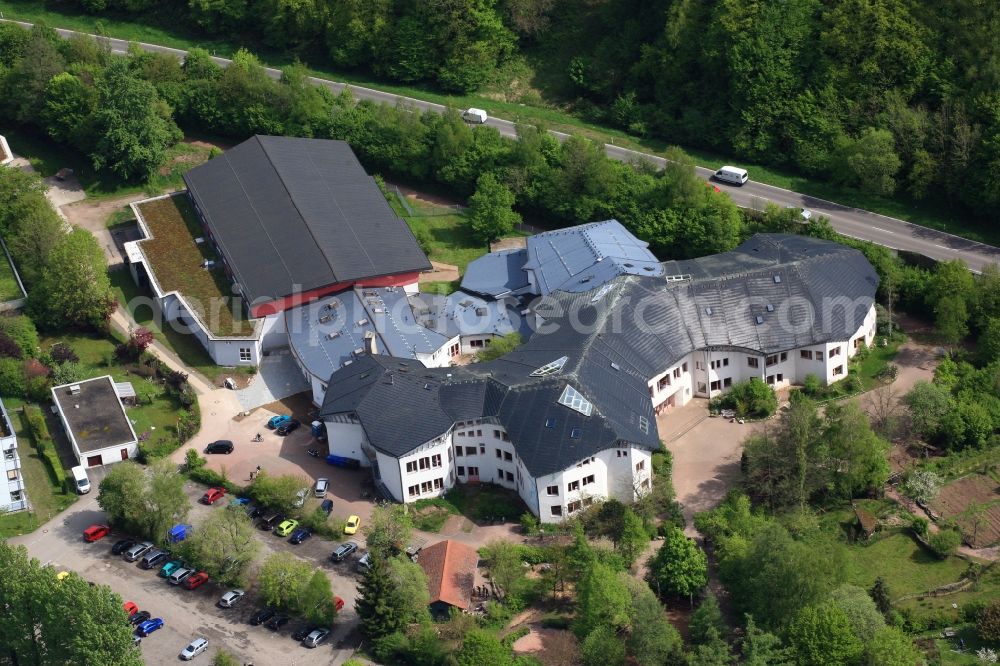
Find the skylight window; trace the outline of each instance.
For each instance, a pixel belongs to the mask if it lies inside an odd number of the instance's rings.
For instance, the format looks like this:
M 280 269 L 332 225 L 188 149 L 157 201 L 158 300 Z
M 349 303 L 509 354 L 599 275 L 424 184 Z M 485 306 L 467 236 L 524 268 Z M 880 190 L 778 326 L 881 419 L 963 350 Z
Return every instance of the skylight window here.
M 765 308 L 767 312 L 774 312 L 774 308 L 773 304 L 769 304 L 766 304 Z
M 554 427 L 556 423 L 556 419 L 552 418 L 548 418 L 545 422 L 545 427 L 548 428 L 554 428 Z
M 645 434 L 649 434 L 649 420 L 643 416 L 639 416 L 639 429 Z
M 759 315 L 755 317 L 756 325 L 760 325 L 764 323 L 764 318 Z
M 613 370 L 619 371 L 621 369 L 620 368 L 619 364 L 615 362 L 611 362 L 610 365 Z
M 783 281 L 782 280 L 781 275 L 774 275 L 773 278 L 774 283 L 779 284 Z
M 563 356 L 534 370 L 530 375 L 533 377 L 542 377 L 554 374 L 560 371 L 564 366 L 568 360 L 568 356 Z
M 713 314 L 713 309 L 710 307 L 706 307 L 705 310 L 705 314 L 710 316 L 711 315 Z
M 573 388 L 571 385 L 567 384 L 559 398 L 558 403 L 568 407 L 584 415 L 589 417 L 593 410 L 593 405 Z
M 580 428 L 573 428 L 571 431 L 570 437 L 576 439 L 580 439 L 582 435 L 582 429 Z

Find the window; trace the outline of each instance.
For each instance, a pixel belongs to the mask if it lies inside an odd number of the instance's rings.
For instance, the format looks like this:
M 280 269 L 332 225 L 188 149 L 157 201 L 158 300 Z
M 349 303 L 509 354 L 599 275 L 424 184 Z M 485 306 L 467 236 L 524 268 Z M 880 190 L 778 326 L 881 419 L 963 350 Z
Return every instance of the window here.
M 451 462 L 453 458 L 452 450 L 450 447 L 447 451 L 448 459 L 449 462 Z
M 493 435 L 495 439 L 499 439 L 501 438 L 501 434 L 499 430 L 495 429 L 493 431 Z
M 643 480 L 640 486 L 644 489 L 649 489 L 650 485 L 650 482 L 648 478 Z
M 644 470 L 645 466 L 645 462 L 646 461 L 642 460 L 638 462 L 637 462 L 635 466 L 636 471 L 638 472 Z
M 776 376 L 776 381 L 778 382 L 782 382 L 783 380 L 783 375 L 782 373 L 778 373 Z
M 496 458 L 501 459 L 503 456 L 503 452 L 498 448 L 496 449 L 495 450 Z
M 862 347 L 864 343 L 864 338 L 863 336 L 854 340 L 854 349 L 856 350 Z
M 504 452 L 504 460 L 507 461 L 512 461 L 512 454 L 509 452 Z
M 478 467 L 473 466 L 469 466 L 471 467 L 468 467 L 468 475 L 471 477 L 478 477 L 479 475 L 479 471 Z
M 715 391 L 717 391 L 721 389 L 721 382 L 718 380 L 710 382 L 710 390 Z
M 463 447 L 461 446 L 456 446 L 455 449 L 455 455 L 458 457 L 463 457 Z
M 429 463 L 429 459 L 427 457 L 419 458 L 419 464 L 418 466 L 420 470 L 424 470 L 430 467 Z
M 675 368 L 673 371 L 673 377 L 679 379 L 681 376 L 681 372 L 680 368 Z
M 435 454 L 431 456 L 431 467 L 442 467 L 442 459 L 440 454 Z
M 505 474 L 507 482 L 514 482 L 514 475 L 510 472 L 506 472 Z
M 13 460 L 15 457 L 15 451 L 12 447 L 12 449 L 9 449 L 4 452 L 4 456 L 6 460 Z
M 701 361 L 696 361 L 696 369 L 698 370 L 702 370 L 705 368 L 704 367 Z
M 593 407 L 591 403 L 574 389 L 571 385 L 567 384 L 559 398 L 558 403 L 568 407 L 588 417 L 592 414 Z
M 823 359 L 823 351 L 816 351 L 815 354 L 815 360 L 820 361 L 824 360 Z
M 483 435 L 483 431 L 480 429 L 476 431 L 476 435 L 479 437 L 482 437 Z
M 240 362 L 248 362 L 252 361 L 252 352 L 251 348 L 245 348 L 241 347 L 239 350 L 239 358 Z
M 568 502 L 567 508 L 568 512 L 571 514 L 577 511 L 582 507 L 582 503 L 579 501 Z
M 580 482 L 578 481 L 573 481 L 568 484 L 567 491 L 570 492 L 574 492 L 579 490 L 580 486 Z
M 411 461 L 406 463 L 406 469 L 407 473 L 413 473 L 417 471 L 417 461 Z
M 433 486 L 431 481 L 426 481 L 421 483 L 421 493 L 427 492 L 431 492 L 433 490 Z
M 484 345 L 482 340 L 476 339 L 474 339 L 469 341 L 469 343 L 470 347 L 479 348 L 483 347 Z
M 17 470 L 9 470 L 7 473 L 7 477 L 9 481 L 14 481 L 18 479 L 18 474 Z
M 556 496 L 560 493 L 557 485 L 550 485 L 552 486 L 547 486 L 546 491 L 547 496 Z
M 625 450 L 620 449 L 616 450 L 617 457 L 628 457 L 629 452 L 626 450 Z
M 727 377 L 723 379 L 723 388 L 727 388 L 731 387 L 732 383 L 732 379 L 731 377 Z
M 829 351 L 829 357 L 832 358 L 839 355 L 841 350 L 840 346 L 833 348 Z
M 419 496 L 420 492 L 418 485 L 413 485 L 408 488 L 408 495 L 411 497 Z
M 475 447 L 467 446 L 469 447 L 465 447 L 465 452 L 467 456 L 471 456 L 476 455 L 477 451 Z
M 481 455 L 485 455 L 486 449 L 485 444 L 480 444 L 479 447 L 479 452 Z
M 800 358 L 810 360 L 812 360 L 813 356 L 813 352 L 810 350 L 801 350 L 800 353 Z
M 843 375 L 844 369 L 844 367 L 845 366 L 841 365 L 834 368 L 832 373 L 834 376 Z
M 552 516 L 562 516 L 562 505 L 550 505 L 550 512 Z
M 585 477 L 584 476 L 582 483 L 584 486 L 595 483 L 595 476 L 593 475 L 589 475 Z
M 532 372 L 530 376 L 537 377 L 541 377 L 554 374 L 560 371 L 568 360 L 568 356 L 564 356 L 553 361 L 538 368 Z
M 778 355 L 771 355 L 767 356 L 765 360 L 766 366 L 771 366 L 778 363 Z
M 436 489 L 442 489 L 443 487 L 443 478 L 438 478 L 433 481 L 435 490 Z
M 787 352 L 781 352 L 780 357 L 780 361 L 783 362 L 787 361 L 788 356 Z
M 684 362 L 681 367 L 682 372 L 686 372 L 685 373 L 688 371 L 688 366 L 687 362 Z
M 727 357 L 723 359 L 723 367 L 728 367 L 729 363 L 729 358 Z
M 465 467 L 463 466 L 457 466 L 457 474 L 460 476 L 465 476 Z
M 22 495 L 21 491 L 11 491 L 10 496 L 11 502 L 17 502 L 22 500 Z
M 772 385 L 775 383 L 775 379 L 774 375 L 768 375 L 766 379 L 766 383 L 770 385 Z
M 759 368 L 759 359 L 756 357 L 748 357 L 747 359 L 749 368 L 750 367 L 757 368 Z

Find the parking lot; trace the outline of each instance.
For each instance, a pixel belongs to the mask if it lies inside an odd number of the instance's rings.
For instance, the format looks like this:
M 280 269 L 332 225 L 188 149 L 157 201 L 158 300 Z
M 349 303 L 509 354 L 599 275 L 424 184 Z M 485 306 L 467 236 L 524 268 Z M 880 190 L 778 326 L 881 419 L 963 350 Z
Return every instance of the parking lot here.
M 261 606 L 253 596 L 253 590 L 231 610 L 217 608 L 216 603 L 225 590 L 210 582 L 193 591 L 171 585 L 157 575 L 157 568 L 145 570 L 110 553 L 114 541 L 129 536 L 114 531 L 108 536 L 94 543 L 85 543 L 81 536 L 84 527 L 105 520 L 97 504 L 95 491 L 82 499 L 58 519 L 34 533 L 10 541 L 27 547 L 30 555 L 58 570 L 72 571 L 91 581 L 109 585 L 126 601 L 133 601 L 142 609 L 164 619 L 164 627 L 143 640 L 141 646 L 146 664 L 176 663 L 180 651 L 195 637 L 202 636 L 210 641 L 208 653 L 195 659 L 208 664 L 217 647 L 225 648 L 243 663 L 266 664 L 339 664 L 349 658 L 352 651 L 349 645 L 338 646 L 358 626 L 354 606 L 358 578 L 354 565 L 356 558 L 341 564 L 333 564 L 328 558 L 336 544 L 315 537 L 298 546 L 267 532 L 258 532 L 263 545 L 260 560 L 272 552 L 286 550 L 322 569 L 329 575 L 334 593 L 346 602 L 336 621 L 334 631 L 326 643 L 315 649 L 302 647 L 290 637 L 299 622 L 292 621 L 278 632 L 248 624 L 249 617 Z M 205 489 L 195 484 L 187 484 L 186 489 L 194 504 L 188 521 L 197 525 L 207 512 L 223 510 L 223 501 L 209 507 L 196 503 Z

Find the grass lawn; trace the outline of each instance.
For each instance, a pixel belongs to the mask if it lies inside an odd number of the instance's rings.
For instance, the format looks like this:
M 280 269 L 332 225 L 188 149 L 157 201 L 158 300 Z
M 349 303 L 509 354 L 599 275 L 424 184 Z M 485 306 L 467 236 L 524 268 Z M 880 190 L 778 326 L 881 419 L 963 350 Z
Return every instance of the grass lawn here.
M 908 600 L 898 605 L 904 608 L 909 608 L 919 615 L 931 617 L 948 617 L 950 624 L 960 624 L 959 612 L 964 605 L 974 602 L 990 602 L 1000 597 L 1000 568 L 995 566 L 981 577 L 978 585 L 969 590 L 947 596 L 935 597 L 930 596 Z M 963 569 L 968 566 L 966 562 L 953 557 L 949 559 L 959 561 Z M 966 642 L 970 644 L 970 640 L 966 635 Z M 958 608 L 953 608 L 951 604 L 956 604 Z
M 488 248 L 474 237 L 467 223 L 464 211 L 419 200 L 407 199 L 408 211 L 395 198 L 391 198 L 390 203 L 397 214 L 405 220 L 419 240 L 423 237 L 427 239 L 423 244 L 430 260 L 457 266 L 460 273 L 464 273 L 465 269 L 469 262 L 488 252 Z
M 0 248 L 0 302 L 19 299 L 23 294 L 16 278 L 11 264 L 5 253 Z
M 960 210 L 937 203 L 913 201 L 902 197 L 892 199 L 862 192 L 773 167 L 758 165 L 737 157 L 684 147 L 699 165 L 712 168 L 735 163 L 749 170 L 754 180 L 843 204 L 877 212 L 985 242 L 1000 243 L 1000 230 L 972 220 Z M 321 65 L 310 68 L 314 75 L 459 108 L 475 107 L 486 109 L 490 115 L 515 121 L 543 123 L 550 129 L 578 134 L 595 140 L 649 153 L 663 153 L 668 142 L 632 136 L 623 131 L 590 123 L 556 106 L 538 102 L 503 101 L 481 95 L 449 95 L 416 87 L 399 85 L 356 73 L 346 73 Z M 295 54 L 269 51 L 238 36 L 228 39 L 214 39 L 190 33 L 174 23 L 168 28 L 110 16 L 101 16 L 100 20 L 106 35 L 185 49 L 200 47 L 220 56 L 230 56 L 240 47 L 249 47 L 271 66 L 281 67 L 295 60 Z M 5 17 L 34 22 L 43 21 L 52 26 L 93 33 L 97 17 L 65 7 L 54 8 L 39 0 L 6 0 Z
M 458 290 L 461 284 L 461 279 L 454 281 L 439 281 L 421 282 L 419 285 L 419 290 L 424 293 L 448 295 Z
M 857 364 L 857 372 L 862 382 L 863 388 L 866 392 L 882 384 L 879 375 L 887 365 L 893 361 L 897 354 L 900 345 L 905 342 L 905 338 L 897 338 L 890 341 L 885 347 L 877 346 L 872 347 L 865 358 Z
M 18 451 L 21 462 L 21 471 L 31 510 L 8 514 L 0 516 L 0 539 L 27 533 L 32 531 L 55 515 L 73 504 L 79 498 L 76 494 L 68 493 L 62 488 L 54 485 L 50 474 L 34 447 L 26 428 L 26 423 L 19 408 L 14 408 L 14 401 L 5 401 L 18 441 Z
M 234 297 L 231 291 L 231 282 L 220 262 L 212 269 L 202 268 L 204 260 L 219 261 L 209 242 L 196 243 L 194 239 L 205 235 L 186 195 L 176 195 L 142 204 L 139 209 L 153 237 L 139 244 L 152 269 L 156 279 L 165 292 L 177 291 L 183 295 L 203 323 L 217 336 L 244 336 L 252 334 L 254 327 L 244 314 L 242 300 Z

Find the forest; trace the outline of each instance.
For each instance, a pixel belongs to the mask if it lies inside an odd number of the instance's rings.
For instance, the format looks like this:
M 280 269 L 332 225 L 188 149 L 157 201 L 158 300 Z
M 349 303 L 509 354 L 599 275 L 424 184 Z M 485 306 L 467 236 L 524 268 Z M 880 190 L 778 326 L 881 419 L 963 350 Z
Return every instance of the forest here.
M 181 26 L 211 37 L 238 37 L 238 43 L 296 53 L 302 60 L 370 74 L 389 81 L 423 85 L 446 92 L 515 91 L 515 102 L 566 107 L 587 120 L 619 127 L 634 135 L 716 152 L 885 195 L 898 194 L 911 201 L 931 200 L 959 206 L 978 218 L 995 221 L 1000 187 L 1000 54 L 995 36 L 1000 28 L 1000 5 L 986 0 L 754 0 L 272 0 L 62 0 L 50 3 L 92 13 Z

